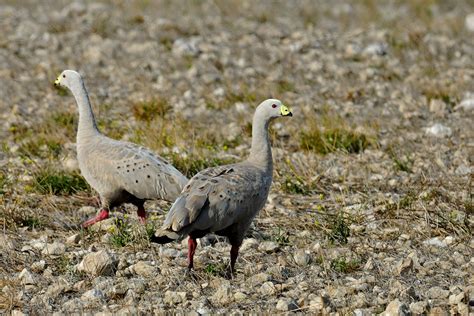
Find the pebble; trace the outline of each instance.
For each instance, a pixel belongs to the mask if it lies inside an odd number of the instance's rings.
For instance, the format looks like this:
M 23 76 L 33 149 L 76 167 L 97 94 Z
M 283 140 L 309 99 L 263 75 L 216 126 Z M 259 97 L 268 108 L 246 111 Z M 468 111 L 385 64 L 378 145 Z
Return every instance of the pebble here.
M 396 267 L 396 274 L 399 275 L 404 274 L 411 270 L 413 266 L 413 260 L 411 257 L 407 257 L 400 261 Z
M 465 26 L 468 31 L 473 32 L 474 32 L 474 13 L 469 13 L 471 14 L 467 14 L 465 18 Z
M 409 305 L 410 311 L 414 314 L 419 315 L 425 313 L 427 309 L 428 305 L 429 304 L 425 301 L 420 301 L 418 302 L 414 302 Z
M 440 123 L 437 123 L 426 129 L 426 134 L 430 136 L 433 136 L 438 138 L 449 137 L 452 135 L 452 129 Z
M 47 265 L 45 260 L 39 260 L 41 261 L 34 262 L 31 266 L 32 271 L 37 272 L 35 273 L 40 273 L 44 271 Z
M 404 316 L 408 316 L 410 315 L 410 311 L 407 305 L 403 303 L 397 299 L 395 299 L 388 304 L 385 310 L 382 314 L 384 316 L 393 316 L 397 315 Z
M 222 284 L 217 290 L 213 296 L 213 299 L 219 303 L 220 304 L 225 305 L 230 303 L 233 299 L 232 291 L 231 290 L 231 286 L 228 284 Z
M 259 290 L 259 291 L 261 294 L 270 296 L 275 294 L 276 292 L 276 288 L 274 284 L 272 282 L 268 281 L 268 282 L 263 283 Z
M 21 284 L 26 285 L 35 285 L 36 283 L 35 277 L 33 275 L 30 271 L 25 268 L 19 273 L 18 278 L 19 279 Z
M 260 244 L 258 248 L 261 251 L 263 251 L 267 253 L 271 253 L 275 252 L 279 250 L 279 246 L 276 242 L 270 241 L 265 241 Z
M 81 234 L 77 233 L 78 234 L 74 234 L 70 236 L 66 239 L 66 244 L 71 245 L 78 244 L 81 239 Z
M 427 296 L 432 299 L 443 299 L 448 298 L 449 294 L 449 291 L 437 286 L 430 288 L 427 292 Z
M 165 292 L 164 299 L 164 303 L 171 305 L 173 305 L 183 303 L 187 301 L 186 294 L 186 292 L 181 292 L 169 291 L 169 290 Z
M 88 254 L 83 259 L 77 266 L 77 270 L 88 274 L 97 276 L 104 275 L 114 275 L 118 262 L 115 255 L 110 253 L 105 250 L 100 250 L 100 251 Z
M 85 292 L 81 297 L 82 300 L 87 301 L 96 301 L 100 300 L 104 298 L 104 296 L 103 292 L 97 289 L 92 289 L 90 290 Z
M 44 255 L 60 255 L 64 254 L 66 250 L 66 246 L 64 244 L 57 241 L 52 242 L 54 243 L 48 244 L 43 248 L 42 253 Z
M 469 98 L 468 98 L 461 101 L 460 104 L 455 108 L 457 109 L 461 109 L 465 111 L 473 111 L 474 109 L 474 96 Z
M 277 310 L 286 312 L 287 311 L 291 311 L 299 308 L 295 301 L 293 299 L 287 298 L 283 298 L 279 299 L 276 305 L 276 308 Z
M 154 275 L 157 271 L 157 269 L 148 262 L 144 261 L 138 261 L 137 263 L 133 265 L 128 268 L 131 272 L 144 277 L 150 277 Z

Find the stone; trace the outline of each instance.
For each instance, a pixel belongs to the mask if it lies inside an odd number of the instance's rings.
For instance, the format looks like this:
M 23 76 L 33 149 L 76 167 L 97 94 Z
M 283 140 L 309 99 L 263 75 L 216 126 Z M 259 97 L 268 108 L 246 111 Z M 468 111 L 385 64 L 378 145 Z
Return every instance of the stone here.
M 437 99 L 431 99 L 429 105 L 429 111 L 439 116 L 441 116 L 445 114 L 447 108 L 446 104 L 443 100 Z
M 437 123 L 426 129 L 426 133 L 427 135 L 439 138 L 450 137 L 452 134 L 452 130 L 450 127 L 444 126 L 444 125 L 440 123 Z
M 66 244 L 71 245 L 77 244 L 81 240 L 81 236 L 78 232 L 77 234 L 73 234 L 75 235 L 69 236 L 66 240 Z
M 139 261 L 136 263 L 128 268 L 136 274 L 145 277 L 150 277 L 156 273 L 156 268 L 149 263 L 145 261 Z
M 365 48 L 363 52 L 367 55 L 374 55 L 383 56 L 387 54 L 388 50 L 388 45 L 385 43 L 372 43 Z
M 35 278 L 31 272 L 25 268 L 19 273 L 18 278 L 20 281 L 21 285 L 32 285 L 36 284 L 36 282 Z
M 397 299 L 395 299 L 388 304 L 385 310 L 382 314 L 384 316 L 394 316 L 398 315 L 402 316 L 406 316 L 410 315 L 410 311 L 407 305 L 401 302 Z
M 193 38 L 179 38 L 175 40 L 173 44 L 172 49 L 173 54 L 184 56 L 197 56 L 200 52 L 200 51 L 197 45 L 200 38 L 196 37 L 191 37 Z
M 254 286 L 263 284 L 263 283 L 271 280 L 271 276 L 269 274 L 265 273 L 258 273 L 250 278 L 250 283 Z
M 224 284 L 220 286 L 212 297 L 216 301 L 223 305 L 229 304 L 233 299 L 233 297 L 230 284 Z
M 104 298 L 105 297 L 102 291 L 97 289 L 92 289 L 90 290 L 85 292 L 81 297 L 82 300 L 87 301 L 98 301 Z
M 40 273 L 44 271 L 47 265 L 45 260 L 39 260 L 41 261 L 34 262 L 31 266 L 31 270 L 37 273 Z
M 295 310 L 299 308 L 295 301 L 293 299 L 287 298 L 282 298 L 280 299 L 279 299 L 276 305 L 276 309 L 280 311 L 290 311 Z
M 449 290 L 442 289 L 441 287 L 437 286 L 430 288 L 427 292 L 427 296 L 432 299 L 443 299 L 448 298 L 449 294 Z
M 474 13 L 470 13 L 466 15 L 465 20 L 465 26 L 468 31 L 473 32 L 474 32 Z
M 81 262 L 77 266 L 77 270 L 88 274 L 97 276 L 106 275 L 114 275 L 118 262 L 116 255 L 112 254 L 105 250 L 102 250 L 97 252 L 91 253 L 85 256 Z
M 450 305 L 456 305 L 464 300 L 465 296 L 464 292 L 461 292 L 457 294 L 451 294 L 449 297 L 448 301 Z
M 261 294 L 270 296 L 275 294 L 276 292 L 276 288 L 274 284 L 272 282 L 268 281 L 268 282 L 263 283 L 259 290 L 259 291 Z
M 296 252 L 294 255 L 294 259 L 296 264 L 300 266 L 305 266 L 309 264 L 311 260 L 311 256 L 310 255 L 307 251 L 300 249 L 296 251 Z
M 182 303 L 186 302 L 186 292 L 181 292 L 169 291 L 169 290 L 165 292 L 164 299 L 164 303 L 171 305 L 179 304 Z
M 246 240 L 245 238 L 240 248 L 240 251 L 245 252 L 248 250 L 253 249 L 254 249 L 258 248 L 259 244 L 259 243 L 256 239 L 252 238 L 247 238 Z
M 468 111 L 473 111 L 474 109 L 474 95 L 473 97 L 462 100 L 458 106 L 457 105 L 456 109 L 460 109 L 467 112 Z
M 441 247 L 443 247 L 443 248 L 447 246 L 446 242 L 437 237 L 436 237 L 423 241 L 423 244 L 426 245 Z
M 270 241 L 265 241 L 260 244 L 258 248 L 261 251 L 263 251 L 267 253 L 271 253 L 275 252 L 279 250 L 279 246 L 276 242 Z
M 413 267 L 413 261 L 411 257 L 406 257 L 406 258 L 402 260 L 397 264 L 396 269 L 396 275 L 401 275 L 406 273 L 410 271 Z
M 321 296 L 317 296 L 313 298 L 312 298 L 309 303 L 309 309 L 312 311 L 321 311 L 325 309 L 326 305 L 325 299 Z
M 25 315 L 22 311 L 18 310 L 13 310 L 10 315 L 13 316 L 21 316 Z
M 60 255 L 64 254 L 66 250 L 66 246 L 62 243 L 56 241 L 52 242 L 54 243 L 48 244 L 43 248 L 42 253 L 44 255 Z
M 248 296 L 244 293 L 240 292 L 236 292 L 234 295 L 235 302 L 236 301 L 241 301 L 246 299 L 247 297 Z
M 413 314 L 420 315 L 425 313 L 427 309 L 428 305 L 429 304 L 425 301 L 420 301 L 418 302 L 414 302 L 409 305 L 410 310 Z
M 455 170 L 455 174 L 460 176 L 464 176 L 469 175 L 472 173 L 473 173 L 472 168 L 464 164 L 460 164 Z

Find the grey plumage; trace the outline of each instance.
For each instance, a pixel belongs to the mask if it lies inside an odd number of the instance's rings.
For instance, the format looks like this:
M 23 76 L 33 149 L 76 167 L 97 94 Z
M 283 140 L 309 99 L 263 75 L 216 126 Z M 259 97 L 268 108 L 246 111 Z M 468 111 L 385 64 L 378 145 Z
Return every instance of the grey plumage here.
M 101 213 L 96 217 L 84 223 L 85 227 L 108 217 L 109 208 L 125 203 L 132 203 L 138 207 L 138 215 L 144 220 L 145 212 L 143 208 L 144 201 L 150 199 L 162 199 L 168 201 L 174 201 L 187 181 L 186 177 L 165 160 L 147 149 L 132 143 L 114 140 L 103 135 L 98 130 L 87 93 L 81 77 L 76 71 L 66 70 L 58 78 L 55 83 L 69 88 L 73 94 L 79 107 L 79 123 L 77 135 L 77 151 L 79 166 L 82 174 L 87 181 L 100 195 L 102 207 Z
M 234 164 L 205 169 L 197 174 L 187 183 L 182 192 L 172 206 L 161 228 L 152 239 L 153 242 L 166 243 L 189 235 L 188 267 L 193 268 L 193 257 L 197 239 L 210 232 L 227 237 L 232 246 L 231 253 L 231 270 L 233 270 L 239 247 L 252 220 L 263 207 L 266 201 L 272 181 L 272 171 L 273 167 L 270 144 L 268 137 L 268 125 L 271 119 L 281 116 L 290 116 L 291 112 L 277 100 L 272 99 L 262 102 L 258 107 L 254 116 L 252 132 L 252 146 L 251 153 L 248 159 L 242 162 Z

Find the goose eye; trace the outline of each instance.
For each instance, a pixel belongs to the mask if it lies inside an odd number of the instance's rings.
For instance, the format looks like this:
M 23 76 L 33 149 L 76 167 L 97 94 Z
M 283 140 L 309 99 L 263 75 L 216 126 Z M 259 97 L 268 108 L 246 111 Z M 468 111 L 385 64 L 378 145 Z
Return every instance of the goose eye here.
M 65 76 L 67 75 L 63 74 L 63 78 L 67 77 Z
M 276 104 L 272 104 L 272 108 L 276 108 L 278 106 Z

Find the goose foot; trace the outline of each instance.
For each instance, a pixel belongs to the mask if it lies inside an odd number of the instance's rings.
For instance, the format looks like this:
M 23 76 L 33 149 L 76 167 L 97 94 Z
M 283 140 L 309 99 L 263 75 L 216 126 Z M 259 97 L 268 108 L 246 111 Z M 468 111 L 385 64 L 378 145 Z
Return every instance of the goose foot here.
M 109 211 L 103 208 L 97 216 L 86 221 L 82 224 L 82 227 L 86 228 L 98 222 L 108 218 L 109 216 Z

